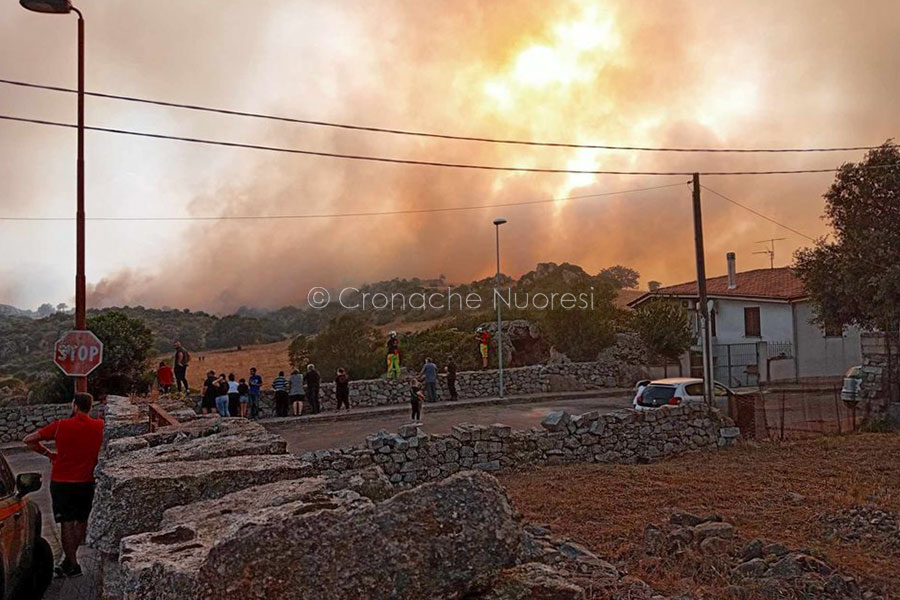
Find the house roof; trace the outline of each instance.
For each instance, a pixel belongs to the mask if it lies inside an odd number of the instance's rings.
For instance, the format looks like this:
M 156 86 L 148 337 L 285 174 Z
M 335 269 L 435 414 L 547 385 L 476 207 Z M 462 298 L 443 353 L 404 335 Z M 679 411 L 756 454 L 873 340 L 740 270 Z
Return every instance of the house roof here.
M 783 267 L 771 269 L 760 269 L 736 273 L 736 286 L 732 289 L 728 289 L 728 275 L 707 279 L 707 296 L 713 298 L 743 298 L 760 299 L 791 302 L 809 297 L 802 283 L 790 267 Z M 655 291 L 646 293 L 628 304 L 633 307 L 651 297 L 658 296 L 695 297 L 699 296 L 697 281 L 692 281 L 675 285 L 662 287 Z

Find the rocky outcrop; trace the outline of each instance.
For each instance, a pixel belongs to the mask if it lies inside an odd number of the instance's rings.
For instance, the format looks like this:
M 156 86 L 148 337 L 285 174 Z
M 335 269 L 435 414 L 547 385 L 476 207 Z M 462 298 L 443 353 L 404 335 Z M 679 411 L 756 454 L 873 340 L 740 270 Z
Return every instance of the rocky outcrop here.
M 133 461 L 130 453 L 106 462 L 102 469 L 98 469 L 94 509 L 88 531 L 89 543 L 104 552 L 115 553 L 122 538 L 136 533 L 155 530 L 160 524 L 163 512 L 168 508 L 204 499 L 217 498 L 237 490 L 281 480 L 301 478 L 310 474 L 310 465 L 291 455 L 257 456 L 233 456 L 226 458 L 201 460 Z
M 193 516 L 197 519 L 157 532 L 127 538 L 122 544 L 121 561 L 124 573 L 124 598 L 148 600 L 235 598 L 275 600 L 300 597 L 339 600 L 379 598 L 447 598 L 463 596 L 479 576 L 513 566 L 522 554 L 526 538 L 499 483 L 486 475 L 469 472 L 405 492 L 377 505 L 349 490 L 321 491 L 304 497 L 282 496 L 288 502 L 244 513 L 215 514 L 201 509 Z

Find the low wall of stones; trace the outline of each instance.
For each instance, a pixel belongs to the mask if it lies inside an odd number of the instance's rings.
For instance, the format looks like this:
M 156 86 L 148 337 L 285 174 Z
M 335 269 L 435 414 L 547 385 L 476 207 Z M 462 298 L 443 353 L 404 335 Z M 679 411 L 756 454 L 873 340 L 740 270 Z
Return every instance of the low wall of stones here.
M 459 471 L 473 469 L 493 472 L 530 466 L 563 464 L 579 462 L 620 463 L 649 462 L 693 451 L 712 450 L 729 445 L 740 435 L 732 420 L 701 402 L 642 412 L 625 410 L 602 414 L 596 411 L 577 416 L 560 411 L 551 412 L 538 428 L 522 431 L 500 424 L 488 426 L 459 424 L 450 434 L 428 435 L 415 425 L 404 425 L 396 435 L 383 431 L 368 437 L 364 446 L 318 451 L 305 453 L 301 458 L 312 465 L 315 472 L 325 475 L 336 475 L 375 464 L 381 468 L 393 484 L 407 486 L 445 477 Z
M 888 413 L 894 413 L 894 417 L 900 419 L 900 403 L 892 403 L 888 377 L 889 361 L 893 363 L 894 372 L 900 372 L 900 341 L 895 335 L 891 340 L 891 349 L 889 354 L 886 334 L 879 332 L 862 332 L 861 337 L 862 365 L 862 380 L 860 390 L 860 408 L 865 416 L 878 416 Z M 900 396 L 895 389 L 894 396 Z
M 19 441 L 27 435 L 54 421 L 71 416 L 72 410 L 71 402 L 62 404 L 42 404 L 0 408 L 0 442 L 5 443 Z M 93 411 L 94 416 L 104 413 L 101 405 L 97 410 Z
M 104 598 L 128 600 L 226 597 L 210 591 L 220 579 L 218 557 L 247 552 L 225 571 L 240 573 L 247 560 L 282 561 L 276 570 L 285 574 L 307 557 L 294 546 L 304 540 L 318 540 L 333 526 L 313 527 L 334 511 L 334 527 L 369 510 L 372 523 L 410 523 L 418 532 L 421 518 L 409 519 L 408 510 L 419 496 L 395 497 L 400 490 L 433 480 L 432 486 L 476 486 L 474 490 L 449 501 L 447 512 L 453 522 L 468 518 L 467 529 L 483 531 L 482 507 L 502 504 L 502 490 L 495 481 L 476 471 L 493 472 L 530 466 L 588 462 L 640 462 L 728 446 L 739 434 L 730 419 L 700 403 L 643 412 L 627 410 L 604 414 L 593 412 L 576 416 L 560 411 L 550 413 L 537 428 L 521 432 L 504 425 L 459 425 L 450 434 L 427 435 L 416 424 L 403 425 L 397 434 L 382 431 L 372 435 L 359 447 L 318 451 L 298 457 L 287 453 L 284 439 L 265 430 L 260 424 L 240 418 L 198 417 L 191 411 L 176 411 L 179 424 L 150 432 L 145 412 L 127 398 L 110 396 L 106 404 L 105 444 L 96 472 L 97 485 L 87 542 L 102 554 Z M 426 517 L 436 504 L 426 490 L 433 489 L 436 496 L 450 498 L 442 488 L 423 486 L 405 494 L 422 493 Z M 397 582 L 410 572 L 429 573 L 426 567 L 396 565 L 393 558 L 373 571 L 399 569 Z M 267 538 L 292 542 L 262 558 L 255 549 Z M 401 527 L 390 543 L 400 547 L 416 537 Z M 358 532 L 354 524 L 346 535 L 372 536 L 370 520 L 364 520 Z M 251 544 L 242 538 L 259 526 L 267 532 Z M 296 588 L 273 591 L 273 598 L 295 597 Z M 477 550 L 477 541 L 453 547 L 453 552 Z M 338 592 L 322 598 L 366 597 Z M 476 490 L 495 487 L 499 492 L 487 496 Z M 315 550 L 334 559 L 343 553 Z M 344 533 L 325 546 L 342 543 Z M 415 597 L 446 597 L 446 592 Z M 201 585 L 198 578 L 213 577 Z
M 618 369 L 613 363 L 597 362 L 573 362 L 504 369 L 504 391 L 506 395 L 516 395 L 609 388 L 616 387 Z M 371 407 L 409 403 L 409 382 L 403 379 L 397 380 L 381 378 L 368 380 L 350 381 L 350 407 Z M 482 398 L 497 395 L 498 374 L 497 370 L 458 372 L 456 386 L 459 399 Z M 320 401 L 323 411 L 331 411 L 336 408 L 335 387 L 333 383 L 323 383 L 320 390 Z M 270 390 L 264 390 L 261 400 L 262 417 L 275 416 L 274 393 Z M 450 395 L 446 375 L 440 374 L 438 384 L 438 400 L 450 400 Z

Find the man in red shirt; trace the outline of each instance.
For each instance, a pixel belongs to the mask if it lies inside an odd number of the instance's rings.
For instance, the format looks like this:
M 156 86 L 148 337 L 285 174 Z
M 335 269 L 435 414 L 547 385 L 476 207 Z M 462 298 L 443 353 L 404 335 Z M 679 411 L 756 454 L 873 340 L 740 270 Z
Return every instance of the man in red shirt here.
M 54 422 L 26 436 L 23 441 L 32 450 L 48 457 L 51 461 L 51 479 L 50 490 L 55 520 L 60 524 L 62 543 L 65 559 L 55 570 L 58 577 L 71 577 L 81 575 L 82 571 L 77 561 L 77 549 L 83 543 L 94 494 L 94 471 L 102 444 L 103 430 L 103 421 L 89 416 L 94 397 L 86 393 L 75 393 L 72 417 Z M 56 451 L 52 451 L 41 443 L 55 439 Z

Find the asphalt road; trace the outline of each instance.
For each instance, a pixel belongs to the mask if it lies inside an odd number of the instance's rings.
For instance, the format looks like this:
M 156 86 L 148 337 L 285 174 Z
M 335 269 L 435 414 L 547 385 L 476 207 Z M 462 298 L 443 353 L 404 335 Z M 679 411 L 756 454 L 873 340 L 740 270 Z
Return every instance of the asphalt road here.
M 422 416 L 423 430 L 428 433 L 449 433 L 454 425 L 462 423 L 485 424 L 502 423 L 517 429 L 526 429 L 537 425 L 551 410 L 565 410 L 573 415 L 596 410 L 609 411 L 630 407 L 632 399 L 630 395 L 616 398 L 565 399 L 545 402 L 471 407 L 428 414 L 427 404 L 423 407 Z M 394 414 L 356 420 L 315 423 L 277 423 L 265 424 L 267 429 L 284 437 L 287 441 L 289 451 L 297 454 L 307 451 L 349 446 L 363 443 L 367 435 L 382 429 L 395 432 L 399 426 L 411 422 L 408 414 Z

